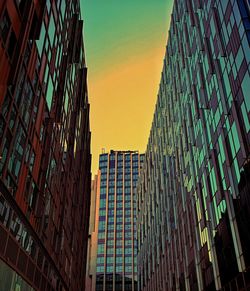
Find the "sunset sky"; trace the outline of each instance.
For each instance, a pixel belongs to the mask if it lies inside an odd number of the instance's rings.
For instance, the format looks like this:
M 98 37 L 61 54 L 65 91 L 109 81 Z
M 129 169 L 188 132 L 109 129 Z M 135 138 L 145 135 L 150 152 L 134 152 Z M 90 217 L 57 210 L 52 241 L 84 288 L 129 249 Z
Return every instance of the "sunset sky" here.
M 89 100 L 91 108 L 90 118 L 92 137 L 92 175 L 96 174 L 98 167 L 98 159 L 103 147 L 107 151 L 112 150 L 137 150 L 144 152 L 146 147 L 154 111 L 160 79 L 173 1 L 167 0 L 108 0 L 104 1 L 98 0 L 82 0 L 82 14 L 84 21 L 84 40 L 88 71 L 88 84 Z

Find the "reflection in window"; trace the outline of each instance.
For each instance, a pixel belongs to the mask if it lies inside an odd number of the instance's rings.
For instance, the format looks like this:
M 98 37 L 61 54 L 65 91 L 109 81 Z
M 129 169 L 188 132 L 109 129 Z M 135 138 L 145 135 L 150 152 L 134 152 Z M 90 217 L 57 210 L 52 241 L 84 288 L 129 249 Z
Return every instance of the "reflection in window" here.
M 51 46 L 53 46 L 53 44 L 55 33 L 55 23 L 53 13 L 51 16 L 49 25 L 48 30 L 50 42 Z
M 21 115 L 26 126 L 27 127 L 28 127 L 32 110 L 33 96 L 33 92 L 31 87 L 30 82 L 26 82 L 24 90 L 23 95 L 24 96 L 23 101 L 21 104 Z
M 30 207 L 34 210 L 35 210 L 36 206 L 37 199 L 38 195 L 38 189 L 34 182 L 32 182 L 31 191 L 30 195 L 29 196 L 28 202 Z
M 16 134 L 15 143 L 14 141 L 13 149 L 9 162 L 9 167 L 8 167 L 12 174 L 17 178 L 18 178 L 21 166 L 23 155 L 24 157 L 24 151 L 26 140 L 26 135 L 23 128 L 21 124 L 19 123 Z
M 250 77 L 248 71 L 245 75 L 245 76 L 242 82 L 242 88 L 243 94 L 244 96 L 248 96 L 250 89 Z M 244 101 L 245 99 L 246 107 L 247 111 L 250 112 L 250 98 L 245 98 Z
M 40 35 L 39 40 L 36 41 L 38 51 L 40 56 L 41 56 L 43 48 L 45 37 L 45 26 L 43 21 L 42 24 Z
M 0 195 L 0 220 L 2 224 L 6 226 L 8 223 L 12 212 L 9 206 L 6 201 L 2 195 Z
M 49 81 L 47 89 L 46 100 L 50 111 L 52 103 L 53 91 L 54 89 L 51 77 L 49 77 Z
M 246 130 L 247 134 L 248 133 L 250 129 L 250 125 L 248 116 L 245 104 L 246 103 L 242 102 L 241 109 L 243 117 Z
M 20 276 L 14 271 L 6 264 L 1 260 L 0 261 L 0 290 L 19 290 L 34 291 L 34 289 L 24 281 L 22 277 Z
M 29 168 L 31 173 L 32 173 L 35 160 L 35 154 L 33 150 L 32 151 L 30 161 L 30 163 Z

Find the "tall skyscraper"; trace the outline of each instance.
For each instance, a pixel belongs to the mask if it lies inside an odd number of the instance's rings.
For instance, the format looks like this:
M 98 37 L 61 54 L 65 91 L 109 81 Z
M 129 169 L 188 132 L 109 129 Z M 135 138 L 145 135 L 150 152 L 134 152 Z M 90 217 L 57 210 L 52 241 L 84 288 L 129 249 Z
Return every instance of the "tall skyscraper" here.
M 86 80 L 87 69 L 85 63 L 82 28 L 83 22 L 80 17 L 80 1 L 52 0 L 45 1 L 4 0 L 0 2 L 0 290 L 70 290 L 78 291 L 84 289 L 90 195 L 90 165 L 91 161 L 90 152 L 89 109 Z
M 250 231 L 249 227 L 250 215 L 250 82 L 250 32 L 249 1 L 242 0 L 232 1 L 204 0 L 206 1 L 176 0 L 174 4 L 158 98 L 138 190 L 138 239 L 139 249 L 138 262 L 139 290 L 248 290 L 250 285 Z
M 137 263 L 136 256 L 137 252 L 136 233 L 136 196 L 135 192 L 137 180 L 144 155 L 140 155 L 137 151 L 112 151 L 109 153 L 100 154 L 99 165 L 99 170 L 101 171 L 100 194 L 99 222 L 98 229 L 98 245 L 97 258 L 96 281 L 96 290 L 137 290 Z

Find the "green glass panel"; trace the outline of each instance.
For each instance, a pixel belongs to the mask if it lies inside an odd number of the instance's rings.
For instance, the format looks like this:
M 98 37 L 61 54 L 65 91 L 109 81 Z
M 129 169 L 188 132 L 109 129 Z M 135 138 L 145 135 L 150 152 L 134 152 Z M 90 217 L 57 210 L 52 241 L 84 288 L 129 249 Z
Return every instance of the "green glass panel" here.
M 236 126 L 235 121 L 232 126 L 232 134 L 234 142 L 236 154 L 239 150 L 240 148 L 240 143 L 238 135 Z
M 246 104 L 247 113 L 248 112 L 250 111 L 250 99 L 249 95 L 250 89 L 250 80 L 249 73 L 247 72 L 242 82 L 242 90 L 244 95 L 244 99 Z
M 47 89 L 46 99 L 49 109 L 50 111 L 51 109 L 52 101 L 54 88 L 53 85 L 51 77 L 49 77 L 49 81 Z
M 246 129 L 247 133 L 250 129 L 250 125 L 248 115 L 246 109 L 245 103 L 243 102 L 241 106 L 242 115 L 243 115 L 244 122 Z

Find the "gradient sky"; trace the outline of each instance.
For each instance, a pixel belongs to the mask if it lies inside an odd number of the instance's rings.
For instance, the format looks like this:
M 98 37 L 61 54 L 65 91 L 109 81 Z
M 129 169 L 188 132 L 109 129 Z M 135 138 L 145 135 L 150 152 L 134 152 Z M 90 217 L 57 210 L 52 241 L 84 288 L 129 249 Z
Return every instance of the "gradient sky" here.
M 106 151 L 112 150 L 137 150 L 144 152 L 146 147 L 154 111 L 163 62 L 173 0 L 82 0 L 82 14 L 84 21 L 84 40 L 88 71 L 88 91 L 90 106 L 90 121 L 92 136 L 92 175 L 96 174 L 98 167 L 98 159 L 103 147 Z

